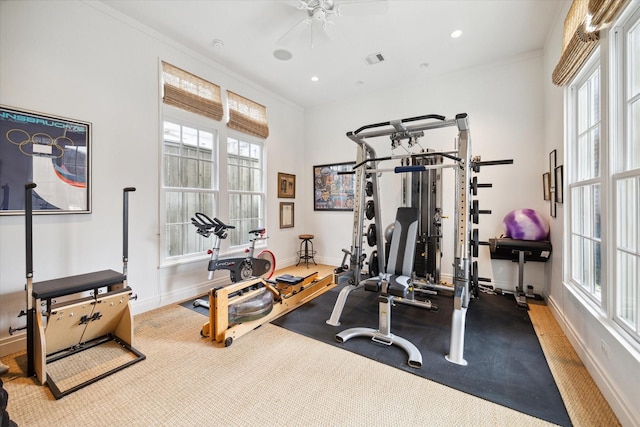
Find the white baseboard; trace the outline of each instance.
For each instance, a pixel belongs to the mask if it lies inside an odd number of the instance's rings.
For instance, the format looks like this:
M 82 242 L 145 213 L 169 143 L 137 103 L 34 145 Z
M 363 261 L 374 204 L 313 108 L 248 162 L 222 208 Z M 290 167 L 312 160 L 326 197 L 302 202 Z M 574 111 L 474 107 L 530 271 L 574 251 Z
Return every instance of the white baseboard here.
M 5 338 L 0 341 L 0 357 L 3 357 L 7 355 L 17 353 L 26 350 L 26 331 Z

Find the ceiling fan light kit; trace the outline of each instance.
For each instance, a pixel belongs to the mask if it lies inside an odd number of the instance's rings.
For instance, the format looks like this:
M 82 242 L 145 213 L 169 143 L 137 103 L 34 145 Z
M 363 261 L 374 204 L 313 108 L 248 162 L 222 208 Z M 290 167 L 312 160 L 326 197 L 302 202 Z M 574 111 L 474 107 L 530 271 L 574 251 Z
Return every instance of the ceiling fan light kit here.
M 373 4 L 383 3 L 387 0 L 363 0 L 356 2 L 348 2 L 345 0 L 298 0 L 297 9 L 306 12 L 306 16 L 300 20 L 290 29 L 283 34 L 277 41 L 278 44 L 287 44 L 294 32 L 299 32 L 301 27 L 309 31 L 311 49 L 314 44 L 314 25 L 317 21 L 325 32 L 336 23 L 330 18 L 336 16 L 342 16 L 341 7 L 343 6 L 342 1 L 351 8 L 357 6 L 362 9 Z

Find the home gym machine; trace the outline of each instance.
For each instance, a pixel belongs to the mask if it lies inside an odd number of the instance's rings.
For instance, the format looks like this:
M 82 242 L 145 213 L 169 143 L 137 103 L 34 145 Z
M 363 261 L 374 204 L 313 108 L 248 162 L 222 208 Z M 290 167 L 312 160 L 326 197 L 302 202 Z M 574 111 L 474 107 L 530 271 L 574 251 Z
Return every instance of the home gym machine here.
M 133 348 L 133 317 L 130 305 L 132 291 L 127 282 L 128 244 L 128 193 L 136 190 L 131 187 L 123 188 L 123 273 L 107 270 L 33 283 L 32 192 L 36 186 L 34 182 L 25 185 L 26 255 L 26 312 L 22 311 L 19 316 L 27 315 L 27 376 L 36 376 L 41 385 L 48 384 L 56 400 L 144 359 L 144 355 Z M 127 361 L 97 375 L 77 385 L 61 390 L 48 372 L 48 366 L 54 362 L 81 352 L 114 341 L 131 354 Z M 91 291 L 91 296 L 84 296 L 63 302 L 55 302 L 56 298 L 69 297 Z M 38 311 L 41 305 L 47 306 L 43 312 Z
M 377 331 L 348 330 L 335 335 L 339 343 L 358 335 L 371 336 L 372 340 L 390 345 L 395 344 L 408 351 L 410 366 L 421 366 L 421 355 L 411 346 L 398 344 L 398 338 L 390 333 L 390 308 L 396 303 L 434 309 L 433 303 L 424 299 L 424 294 L 446 290 L 453 292 L 454 303 L 449 354 L 445 358 L 455 364 L 466 365 L 463 355 L 466 312 L 477 287 L 477 263 L 471 263 L 472 251 L 477 253 L 477 230 L 472 230 L 471 222 L 478 223 L 478 215 L 492 212 L 479 209 L 477 200 L 471 201 L 471 194 L 475 195 L 478 187 L 490 187 L 490 184 L 478 184 L 476 179 L 471 179 L 471 172 L 478 172 L 482 165 L 512 164 L 512 160 L 481 162 L 479 158 L 472 158 L 468 116 L 464 112 L 449 120 L 439 115 L 427 115 L 368 125 L 346 135 L 358 145 L 357 158 L 353 170 L 356 175 L 352 243 L 350 251 L 344 251 L 350 258 L 348 266 L 343 262 L 337 272 L 339 283 L 349 282 L 340 291 L 328 323 L 337 327 L 349 293 L 360 288 L 382 291 L 379 300 L 379 327 Z M 417 242 L 414 267 L 409 284 L 401 294 L 389 291 L 390 282 L 396 273 L 386 264 L 388 251 L 383 239 L 384 235 L 381 219 L 381 206 L 379 176 L 388 172 L 403 174 L 403 204 L 419 210 Z M 447 286 L 440 281 L 440 254 L 442 206 L 441 171 L 446 168 L 454 169 L 455 176 L 455 224 L 453 285 Z M 456 151 L 435 151 L 422 148 L 417 140 L 424 136 L 424 131 L 454 126 L 458 129 Z M 386 136 L 391 139 L 391 156 L 379 157 L 368 139 Z M 369 278 L 363 278 L 364 245 L 365 235 L 368 245 L 374 247 L 377 257 L 369 261 Z M 399 160 L 401 165 L 390 168 L 380 168 L 382 162 Z M 397 147 L 406 151 L 398 155 L 392 154 Z M 377 288 L 370 285 L 377 275 Z M 365 219 L 374 221 L 365 228 Z M 397 216 L 396 226 L 400 223 Z

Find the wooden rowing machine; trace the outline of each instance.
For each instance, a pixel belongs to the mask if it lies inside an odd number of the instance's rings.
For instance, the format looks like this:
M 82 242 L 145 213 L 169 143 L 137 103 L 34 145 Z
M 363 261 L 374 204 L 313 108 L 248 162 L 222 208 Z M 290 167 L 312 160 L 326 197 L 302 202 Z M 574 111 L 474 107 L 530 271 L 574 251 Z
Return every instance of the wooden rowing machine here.
M 315 272 L 305 277 L 298 277 L 287 275 L 276 277 L 275 281 L 266 281 L 261 278 L 255 278 L 217 288 L 212 288 L 209 292 L 209 321 L 202 326 L 201 335 L 219 343 L 224 343 L 225 347 L 230 346 L 234 340 L 264 324 L 277 318 L 312 300 L 335 286 L 332 274 L 323 278 L 317 278 L 319 273 Z M 258 318 L 247 316 L 233 316 L 234 307 L 265 296 L 268 292 L 272 297 L 272 305 L 264 304 L 262 316 Z M 252 310 L 255 315 L 255 306 Z

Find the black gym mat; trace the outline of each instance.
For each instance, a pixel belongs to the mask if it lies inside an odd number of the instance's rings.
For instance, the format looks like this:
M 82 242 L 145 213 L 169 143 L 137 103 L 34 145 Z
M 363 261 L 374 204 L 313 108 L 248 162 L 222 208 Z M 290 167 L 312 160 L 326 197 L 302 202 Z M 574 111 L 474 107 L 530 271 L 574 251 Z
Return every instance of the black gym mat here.
M 378 330 L 378 311 L 377 294 L 359 289 L 350 293 L 340 320 L 342 325 L 335 327 L 327 324 L 340 289 L 335 288 L 271 323 L 290 330 L 361 355 L 507 407 L 562 426 L 570 426 L 571 422 L 526 310 L 518 307 L 513 296 L 480 294 L 480 298 L 473 300 L 467 312 L 464 354 L 468 366 L 461 366 L 446 361 L 445 356 L 449 351 L 453 299 L 449 296 L 439 295 L 431 300 L 440 307 L 438 312 L 397 304 L 392 311 L 391 332 L 412 342 L 421 352 L 424 364 L 418 370 L 407 365 L 407 354 L 397 346 L 387 346 L 373 342 L 369 337 L 353 338 L 344 343 L 337 343 L 335 334 L 352 327 L 370 327 Z M 421 396 L 422 401 L 428 401 L 428 396 Z
M 473 300 L 467 312 L 464 353 L 468 366 L 461 366 L 448 362 L 444 357 L 449 351 L 453 298 L 442 294 L 431 299 L 439 308 L 438 312 L 397 304 L 392 311 L 391 332 L 412 342 L 421 352 L 424 364 L 418 369 L 408 366 L 406 353 L 398 347 L 379 344 L 366 337 L 353 338 L 345 343 L 337 343 L 335 334 L 352 327 L 365 327 L 378 328 L 378 311 L 377 294 L 360 289 L 352 292 L 347 299 L 338 328 L 327 324 L 340 289 L 334 288 L 271 323 L 281 327 L 394 367 L 527 414 L 563 426 L 572 425 L 526 310 L 518 307 L 512 295 L 496 295 L 480 294 L 480 298 Z M 191 300 L 180 305 L 208 316 L 208 310 L 194 307 Z

